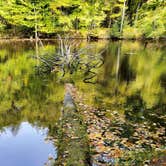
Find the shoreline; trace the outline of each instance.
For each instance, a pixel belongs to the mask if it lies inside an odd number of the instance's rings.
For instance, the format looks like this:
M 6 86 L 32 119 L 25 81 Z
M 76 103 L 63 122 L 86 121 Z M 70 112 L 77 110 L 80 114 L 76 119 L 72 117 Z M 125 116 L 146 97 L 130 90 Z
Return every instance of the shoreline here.
M 118 38 L 114 37 L 108 38 L 100 38 L 100 37 L 96 39 L 92 40 L 94 39 L 90 39 L 88 40 L 87 38 L 83 37 L 76 37 L 74 38 L 69 38 L 75 40 L 80 40 L 95 41 L 107 40 L 112 41 L 166 41 L 166 37 L 156 38 Z M 28 41 L 35 42 L 35 41 L 34 37 L 33 39 L 29 38 L 0 38 L 0 42 L 3 41 L 17 41 L 15 42 L 19 41 L 17 42 L 21 41 L 20 42 Z M 57 38 L 40 38 L 39 41 L 41 40 L 42 41 L 55 41 L 60 39 Z M 63 36 L 62 39 L 64 39 Z

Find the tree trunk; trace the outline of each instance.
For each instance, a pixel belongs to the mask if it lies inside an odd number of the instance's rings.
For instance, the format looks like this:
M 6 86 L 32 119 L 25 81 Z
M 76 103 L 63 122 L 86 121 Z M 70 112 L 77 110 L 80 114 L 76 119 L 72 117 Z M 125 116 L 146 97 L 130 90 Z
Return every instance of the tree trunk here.
M 37 17 L 35 5 L 34 6 L 35 21 L 35 50 L 37 62 L 37 67 L 39 64 L 39 54 L 38 41 L 38 34 L 37 21 Z
M 138 11 L 140 7 L 140 6 L 141 5 L 139 1 L 136 11 L 136 15 L 135 18 L 134 25 L 136 25 L 138 18 Z
M 126 0 L 124 0 L 124 4 L 123 7 L 121 20 L 120 33 L 122 36 L 123 27 L 125 15 L 125 10 L 126 4 Z

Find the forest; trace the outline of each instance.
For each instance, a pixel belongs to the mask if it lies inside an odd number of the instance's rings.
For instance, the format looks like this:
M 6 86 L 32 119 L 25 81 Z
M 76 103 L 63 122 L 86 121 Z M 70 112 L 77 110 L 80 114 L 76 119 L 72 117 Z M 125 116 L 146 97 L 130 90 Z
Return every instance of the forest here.
M 90 37 L 97 38 L 115 38 L 138 39 L 142 39 L 146 38 L 151 39 L 156 39 L 165 38 L 166 34 L 166 18 L 166 2 L 163 0 L 73 0 L 60 0 L 62 1 L 54 0 L 1 0 L 0 5 L 0 38 L 9 38 L 13 37 L 18 38 L 33 38 L 36 30 L 40 38 L 51 38 L 56 37 L 56 34 L 70 33 L 74 38 L 86 38 Z
M 166 0 L 160 0 L 0 0 L 0 165 L 5 166 L 166 166 L 166 161 L 166 41 Z

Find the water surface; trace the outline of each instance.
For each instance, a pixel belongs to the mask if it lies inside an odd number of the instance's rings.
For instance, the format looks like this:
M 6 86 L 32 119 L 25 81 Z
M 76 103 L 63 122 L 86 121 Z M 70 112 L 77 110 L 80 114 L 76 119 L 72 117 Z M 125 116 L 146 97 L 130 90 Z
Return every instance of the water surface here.
M 79 66 L 75 71 L 67 71 L 63 77 L 62 70 L 45 74 L 37 73 L 36 67 L 41 65 L 35 58 L 35 50 L 34 43 L 28 42 L 0 42 L 0 128 L 2 131 L 5 127 L 6 133 L 1 131 L 0 138 L 0 144 L 1 148 L 0 161 L 2 163 L 10 164 L 10 162 L 15 162 L 15 166 L 22 165 L 21 162 L 26 161 L 32 163 L 26 165 L 42 165 L 48 159 L 48 154 L 52 152 L 53 145 L 45 145 L 43 141 L 43 137 L 42 133 L 47 129 L 47 135 L 55 135 L 56 127 L 56 122 L 58 121 L 64 95 L 64 86 L 65 82 L 72 82 L 81 91 L 85 94 L 86 103 L 102 110 L 107 110 L 107 116 L 110 117 L 112 112 L 118 112 L 125 118 L 124 127 L 124 131 L 120 137 L 126 137 L 133 141 L 133 125 L 136 124 L 140 125 L 145 124 L 150 127 L 150 131 L 156 132 L 160 129 L 166 127 L 165 111 L 166 109 L 166 62 L 164 43 L 154 42 L 145 43 L 134 41 L 125 41 L 115 42 L 103 41 L 88 43 L 85 41 L 78 41 L 78 48 L 85 48 L 90 45 L 90 49 L 86 52 L 95 57 L 99 51 L 104 62 L 103 66 L 92 67 L 91 73 L 86 72 L 85 66 Z M 45 57 L 55 55 L 58 46 L 57 42 L 45 42 L 43 47 L 39 47 L 39 55 Z M 161 142 L 163 146 L 165 145 L 164 136 L 162 132 Z M 34 126 L 45 129 L 37 132 Z M 89 63 L 85 56 L 82 63 Z M 97 64 L 92 57 L 91 64 Z M 93 71 L 94 77 L 90 78 Z M 86 79 L 88 83 L 85 83 L 85 77 Z M 9 130 L 13 130 L 12 134 Z M 8 159 L 10 155 L 11 160 Z M 18 126 L 13 128 L 12 126 Z
M 37 126 L 33 126 L 31 125 L 27 122 L 22 122 L 20 125 L 16 126 L 12 126 L 4 128 L 2 132 L 0 134 L 0 150 L 1 148 L 0 155 L 0 159 L 1 165 L 10 166 L 16 166 L 14 165 L 21 166 L 25 165 L 24 166 L 34 165 L 42 166 L 47 162 L 50 157 L 56 158 L 56 153 L 54 145 L 50 142 L 46 143 L 45 138 L 46 138 L 48 133 L 48 129 L 46 128 L 38 128 Z

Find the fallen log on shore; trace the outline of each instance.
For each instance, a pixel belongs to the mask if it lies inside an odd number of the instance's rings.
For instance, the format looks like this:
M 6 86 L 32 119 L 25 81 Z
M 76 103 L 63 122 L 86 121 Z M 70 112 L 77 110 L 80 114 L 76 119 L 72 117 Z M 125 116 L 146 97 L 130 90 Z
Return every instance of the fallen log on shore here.
M 77 166 L 88 166 L 90 162 L 89 151 L 87 135 L 86 131 L 86 127 L 81 116 L 77 110 L 76 106 L 71 96 L 69 88 L 66 88 L 66 93 L 65 95 L 63 108 L 62 115 L 60 120 L 60 124 L 58 134 L 58 143 L 58 158 L 56 162 L 56 165 Z M 67 84 L 66 87 L 68 86 Z

